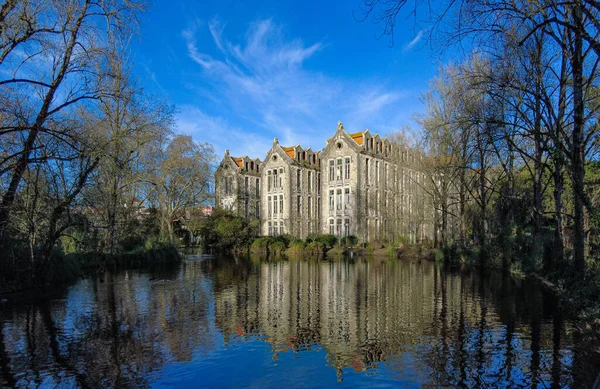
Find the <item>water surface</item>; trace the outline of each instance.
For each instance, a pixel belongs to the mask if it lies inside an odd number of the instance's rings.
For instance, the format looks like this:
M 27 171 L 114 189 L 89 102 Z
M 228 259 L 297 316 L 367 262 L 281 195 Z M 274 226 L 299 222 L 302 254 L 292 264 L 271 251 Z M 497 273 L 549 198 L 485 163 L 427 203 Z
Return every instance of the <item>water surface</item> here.
M 374 387 L 575 387 L 587 384 L 581 377 L 591 374 L 584 358 L 577 355 L 573 322 L 562 314 L 555 300 L 531 282 L 516 282 L 500 275 L 448 271 L 433 263 L 412 261 L 263 261 L 223 258 L 189 260 L 169 272 L 125 271 L 79 281 L 60 296 L 31 303 L 6 304 L 0 308 L 0 386 L 29 387 L 282 387 L 367 386 Z

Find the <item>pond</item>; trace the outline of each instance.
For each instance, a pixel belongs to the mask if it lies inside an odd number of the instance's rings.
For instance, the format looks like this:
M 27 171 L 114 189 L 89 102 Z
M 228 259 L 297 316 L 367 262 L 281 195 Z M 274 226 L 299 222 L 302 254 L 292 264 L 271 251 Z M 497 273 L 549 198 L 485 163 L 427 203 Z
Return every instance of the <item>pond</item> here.
M 163 271 L 124 271 L 81 280 L 58 296 L 25 303 L 6 303 L 0 306 L 0 386 L 17 387 L 261 387 L 355 387 L 361 385 L 384 387 L 575 387 L 589 384 L 590 367 L 573 345 L 576 341 L 575 323 L 563 315 L 554 298 L 529 281 L 517 282 L 500 274 L 449 271 L 434 263 L 414 261 L 357 260 L 353 262 L 304 260 L 272 261 L 227 258 L 211 259 L 188 259 L 175 269 Z

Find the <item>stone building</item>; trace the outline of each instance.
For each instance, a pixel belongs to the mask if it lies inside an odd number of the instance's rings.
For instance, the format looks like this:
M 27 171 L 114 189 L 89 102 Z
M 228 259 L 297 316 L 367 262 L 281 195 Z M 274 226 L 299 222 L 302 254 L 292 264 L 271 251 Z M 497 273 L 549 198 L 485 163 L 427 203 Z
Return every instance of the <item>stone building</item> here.
M 312 233 L 321 233 L 320 223 L 321 203 L 320 179 L 321 178 L 319 152 L 313 152 L 310 148 L 304 149 L 299 145 L 291 147 L 282 147 L 275 137 L 272 147 L 266 155 L 261 173 L 263 185 L 261 195 L 263 205 L 261 215 L 261 234 L 266 235 L 290 234 L 304 238 Z
M 246 156 L 237 158 L 230 156 L 229 151 L 225 150 L 225 155 L 218 167 L 215 173 L 215 186 L 216 206 L 231 211 L 237 215 L 249 218 L 251 217 L 260 218 L 261 200 L 261 181 L 260 168 L 261 162 L 259 158 L 253 159 Z
M 408 148 L 393 143 L 367 130 L 355 133 L 347 133 L 340 122 L 335 134 L 328 140 L 324 149 L 318 153 L 300 146 L 282 147 L 276 138 L 259 169 L 259 160 L 230 157 L 228 151 L 216 174 L 217 205 L 232 210 L 240 215 L 260 215 L 262 235 L 289 234 L 303 238 L 312 233 L 328 233 L 341 237 L 351 235 L 357 236 L 362 241 L 385 240 L 394 241 L 402 235 L 413 241 L 419 241 L 431 235 L 426 210 L 424 185 L 425 177 L 419 166 L 423 155 Z M 250 184 L 251 197 L 246 190 L 239 190 L 249 177 L 255 178 Z M 255 169 L 248 169 L 247 162 L 255 161 Z M 250 198 L 250 211 L 239 212 L 246 209 Z

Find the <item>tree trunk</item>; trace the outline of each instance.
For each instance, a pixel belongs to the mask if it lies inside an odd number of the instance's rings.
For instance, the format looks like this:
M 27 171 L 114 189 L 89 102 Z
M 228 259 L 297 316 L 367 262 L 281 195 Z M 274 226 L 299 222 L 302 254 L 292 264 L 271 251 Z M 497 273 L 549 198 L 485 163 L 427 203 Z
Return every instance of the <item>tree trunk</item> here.
M 563 180 L 563 170 L 561 164 L 557 162 L 555 165 L 554 178 L 554 182 L 555 186 L 554 191 L 555 213 L 554 249 L 554 260 L 562 260 L 564 253 L 563 217 L 562 215 L 563 209 L 562 196 L 564 183 Z
M 48 118 L 50 107 L 54 99 L 55 94 L 68 72 L 72 54 L 77 41 L 79 30 L 86 15 L 89 2 L 86 1 L 76 22 L 72 30 L 61 65 L 55 78 L 49 88 L 44 98 L 41 108 L 23 146 L 23 150 L 15 165 L 9 185 L 0 205 L 0 242 L 4 241 L 6 234 L 9 221 L 9 216 L 16 196 L 17 190 L 22 180 L 24 172 L 29 164 L 29 160 L 38 136 Z
M 571 176 L 573 188 L 574 220 L 574 265 L 577 270 L 582 271 L 585 269 L 585 242 L 584 219 L 584 202 L 583 198 L 584 190 L 584 110 L 583 87 L 583 46 L 581 33 L 578 28 L 574 33 L 574 49 L 571 56 L 573 76 L 573 94 L 574 114 L 572 138 L 572 172 Z M 575 25 L 582 28 L 582 6 L 580 1 L 576 1 L 571 10 Z

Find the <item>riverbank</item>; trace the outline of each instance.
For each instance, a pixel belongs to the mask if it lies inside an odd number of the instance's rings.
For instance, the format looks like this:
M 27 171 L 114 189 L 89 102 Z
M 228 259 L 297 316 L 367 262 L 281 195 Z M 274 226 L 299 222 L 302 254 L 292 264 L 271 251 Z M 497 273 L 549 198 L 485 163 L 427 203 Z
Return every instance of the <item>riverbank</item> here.
M 128 269 L 167 266 L 178 263 L 183 259 L 175 246 L 168 243 L 157 243 L 147 247 L 137 247 L 131 250 L 111 254 L 99 252 L 84 252 L 64 254 L 59 252 L 53 256 L 45 271 L 43 277 L 37 276 L 32 272 L 28 274 L 24 272 L 19 273 L 11 279 L 4 278 L 0 284 L 0 299 L 9 294 L 22 293 L 48 288 L 57 288 L 65 286 L 80 278 L 98 274 L 107 270 Z

